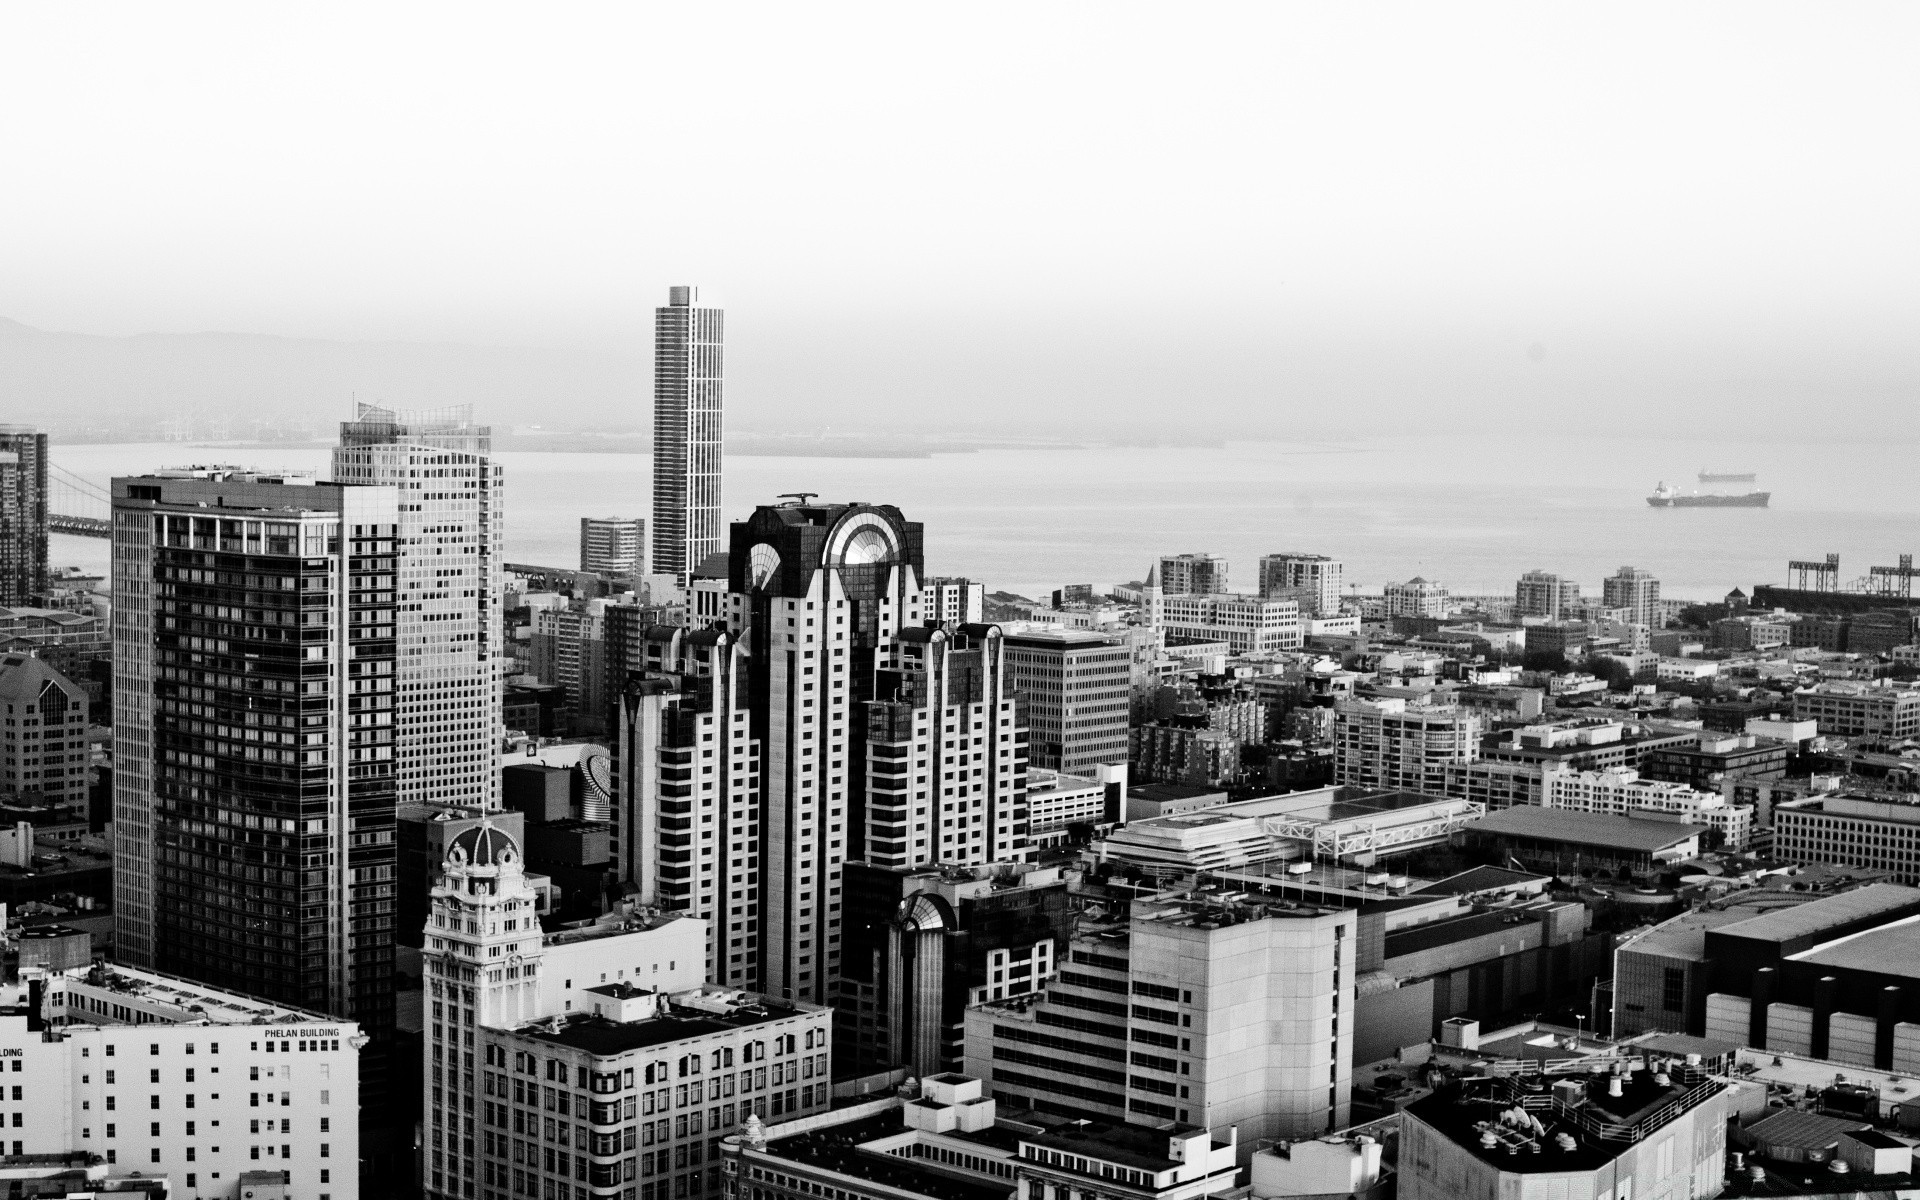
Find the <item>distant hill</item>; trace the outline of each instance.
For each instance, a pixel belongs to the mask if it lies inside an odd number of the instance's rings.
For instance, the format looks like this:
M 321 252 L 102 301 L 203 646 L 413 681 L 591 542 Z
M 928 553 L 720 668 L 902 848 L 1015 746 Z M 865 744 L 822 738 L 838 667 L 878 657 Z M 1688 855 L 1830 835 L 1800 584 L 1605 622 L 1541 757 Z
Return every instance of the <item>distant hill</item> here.
M 0 421 L 37 424 L 55 432 L 140 434 L 183 419 L 195 422 L 197 436 L 213 436 L 203 425 L 225 421 L 225 436 L 296 436 L 304 423 L 324 437 L 357 397 L 414 409 L 472 402 L 478 419 L 503 426 L 545 420 L 643 427 L 650 419 L 650 367 L 644 347 L 559 350 L 394 342 L 348 342 L 230 333 L 159 334 L 113 337 L 44 331 L 0 317 Z

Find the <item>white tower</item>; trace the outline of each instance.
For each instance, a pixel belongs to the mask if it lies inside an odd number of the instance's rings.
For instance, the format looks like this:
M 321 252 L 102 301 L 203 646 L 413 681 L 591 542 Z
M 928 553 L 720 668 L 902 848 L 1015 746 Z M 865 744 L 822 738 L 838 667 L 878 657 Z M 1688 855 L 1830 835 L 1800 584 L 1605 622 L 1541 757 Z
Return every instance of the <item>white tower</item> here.
M 488 821 L 459 835 L 448 847 L 440 877 L 430 894 L 430 916 L 424 939 L 422 971 L 427 986 L 423 1064 L 424 1128 L 423 1184 L 440 1172 L 448 1179 L 444 1192 L 422 1187 L 427 1195 L 451 1198 L 461 1193 L 453 1178 L 479 1161 L 470 1152 L 460 1153 L 462 1097 L 475 1095 L 476 1070 L 474 1044 L 478 1027 L 512 1028 L 539 1016 L 539 974 L 545 946 L 537 914 L 537 895 L 525 877 L 519 848 L 512 837 Z

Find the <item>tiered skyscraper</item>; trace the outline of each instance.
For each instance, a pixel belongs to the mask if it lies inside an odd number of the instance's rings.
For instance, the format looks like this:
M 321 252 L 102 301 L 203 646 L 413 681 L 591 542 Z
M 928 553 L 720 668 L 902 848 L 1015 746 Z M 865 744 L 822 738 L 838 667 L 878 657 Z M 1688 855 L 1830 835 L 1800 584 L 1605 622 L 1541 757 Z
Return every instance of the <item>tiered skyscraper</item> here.
M 391 486 L 398 492 L 397 711 L 392 715 L 400 802 L 446 802 L 498 808 L 503 565 L 502 560 L 503 471 L 492 457 L 490 428 L 472 423 L 470 406 L 407 414 L 361 403 L 354 420 L 342 423 L 340 444 L 333 452 L 333 477 L 339 483 Z
M 922 529 L 891 506 L 791 503 L 763 507 L 733 527 L 723 630 L 650 632 L 646 676 L 630 686 L 623 701 L 621 838 L 629 872 L 648 900 L 713 921 L 710 978 L 794 1000 L 827 1004 L 839 965 L 842 865 L 851 858 L 901 866 L 983 863 L 1027 858 L 1024 735 L 997 626 L 971 625 L 936 631 L 924 625 Z
M 655 329 L 653 572 L 675 576 L 682 585 L 707 556 L 725 550 L 721 513 L 722 473 L 723 310 L 699 304 L 696 287 L 671 287 L 668 305 L 657 309 Z
M 43 604 L 47 589 L 48 540 L 47 535 L 47 436 L 28 426 L 0 425 L 0 608 Z
M 119 961 L 359 1021 L 375 1041 L 361 1080 L 371 1098 L 383 1096 L 385 1051 L 394 1017 L 393 963 L 397 507 L 397 489 L 320 484 L 220 469 L 113 480 L 114 891 L 115 951 Z

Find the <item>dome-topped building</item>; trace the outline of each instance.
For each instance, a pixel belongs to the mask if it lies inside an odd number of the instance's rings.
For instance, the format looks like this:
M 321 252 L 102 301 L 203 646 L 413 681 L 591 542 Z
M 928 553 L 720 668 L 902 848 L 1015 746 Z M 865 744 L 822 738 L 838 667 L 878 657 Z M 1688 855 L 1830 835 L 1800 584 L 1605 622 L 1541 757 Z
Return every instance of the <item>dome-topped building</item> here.
M 458 835 L 447 847 L 445 860 L 448 867 L 478 868 L 497 868 L 517 864 L 521 861 L 520 848 L 512 836 L 489 821 L 485 822 Z

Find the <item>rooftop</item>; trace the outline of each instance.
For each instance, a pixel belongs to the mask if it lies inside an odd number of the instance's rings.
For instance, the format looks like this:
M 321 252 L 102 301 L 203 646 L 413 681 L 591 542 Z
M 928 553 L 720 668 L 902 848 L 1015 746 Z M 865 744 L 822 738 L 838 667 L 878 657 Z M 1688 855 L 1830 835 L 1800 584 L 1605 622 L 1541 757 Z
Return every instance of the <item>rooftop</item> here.
M 284 1024 L 318 1022 L 340 1023 L 335 1017 L 224 990 L 160 972 L 119 965 L 97 965 L 65 972 L 61 977 L 71 984 L 89 986 L 179 1008 L 181 1023 L 202 1020 L 216 1024 Z M 78 1021 L 91 1024 L 106 1024 L 81 1013 Z
M 1920 889 L 1894 884 L 1876 883 L 1746 919 L 1720 928 L 1722 934 L 1785 944 L 1817 935 L 1844 925 L 1882 916 L 1891 919 L 1920 912 Z
M 1636 934 L 1620 947 L 1632 951 L 1697 961 L 1706 960 L 1706 932 L 1748 920 L 1763 912 L 1806 905 L 1812 901 L 1806 894 L 1773 889 L 1757 888 L 1737 893 L 1681 914 Z
M 1011 1184 L 1004 1187 L 988 1186 L 932 1169 L 918 1160 L 861 1151 L 861 1144 L 907 1132 L 901 1109 L 892 1109 L 876 1115 L 781 1137 L 770 1136 L 764 1151 L 770 1156 L 940 1200 L 1006 1200 L 1013 1190 Z
M 1514 836 L 1650 854 L 1674 847 L 1708 830 L 1709 826 L 1606 814 L 1599 814 L 1521 805 L 1492 812 L 1467 826 L 1469 832 L 1499 836 Z
M 1170 1138 L 1190 1136 L 1202 1131 L 1196 1126 L 1175 1123 L 1161 1128 L 1121 1122 L 1073 1121 L 1034 1116 L 1034 1122 L 1047 1126 L 1045 1132 L 1023 1136 L 1021 1141 L 1152 1172 L 1171 1171 L 1180 1165 L 1166 1155 Z
M 723 989 L 679 993 L 668 998 L 665 1014 L 625 1023 L 581 1012 L 537 1021 L 513 1030 L 516 1035 L 606 1058 L 633 1050 L 764 1024 L 817 1010 L 753 993 L 731 993 Z M 622 984 L 590 989 L 608 995 L 628 995 L 619 990 Z M 739 997 L 734 1004 L 720 998 L 727 996 Z
M 1404 1111 L 1502 1171 L 1525 1174 L 1588 1171 L 1601 1167 L 1726 1087 L 1717 1081 L 1676 1075 L 1667 1083 L 1657 1082 L 1653 1071 L 1639 1070 L 1620 1078 L 1621 1096 L 1609 1095 L 1608 1084 L 1616 1076 L 1591 1074 L 1529 1075 L 1507 1079 L 1472 1078 L 1410 1104 Z M 1578 1087 L 1580 1104 L 1571 1107 L 1549 1098 L 1552 1089 L 1570 1085 Z M 1524 1104 L 1525 1118 L 1511 1117 Z
M 1487 891 L 1526 887 L 1535 889 L 1552 881 L 1550 876 L 1498 867 L 1481 865 L 1437 881 L 1423 884 L 1413 890 L 1420 893 L 1461 895 Z

